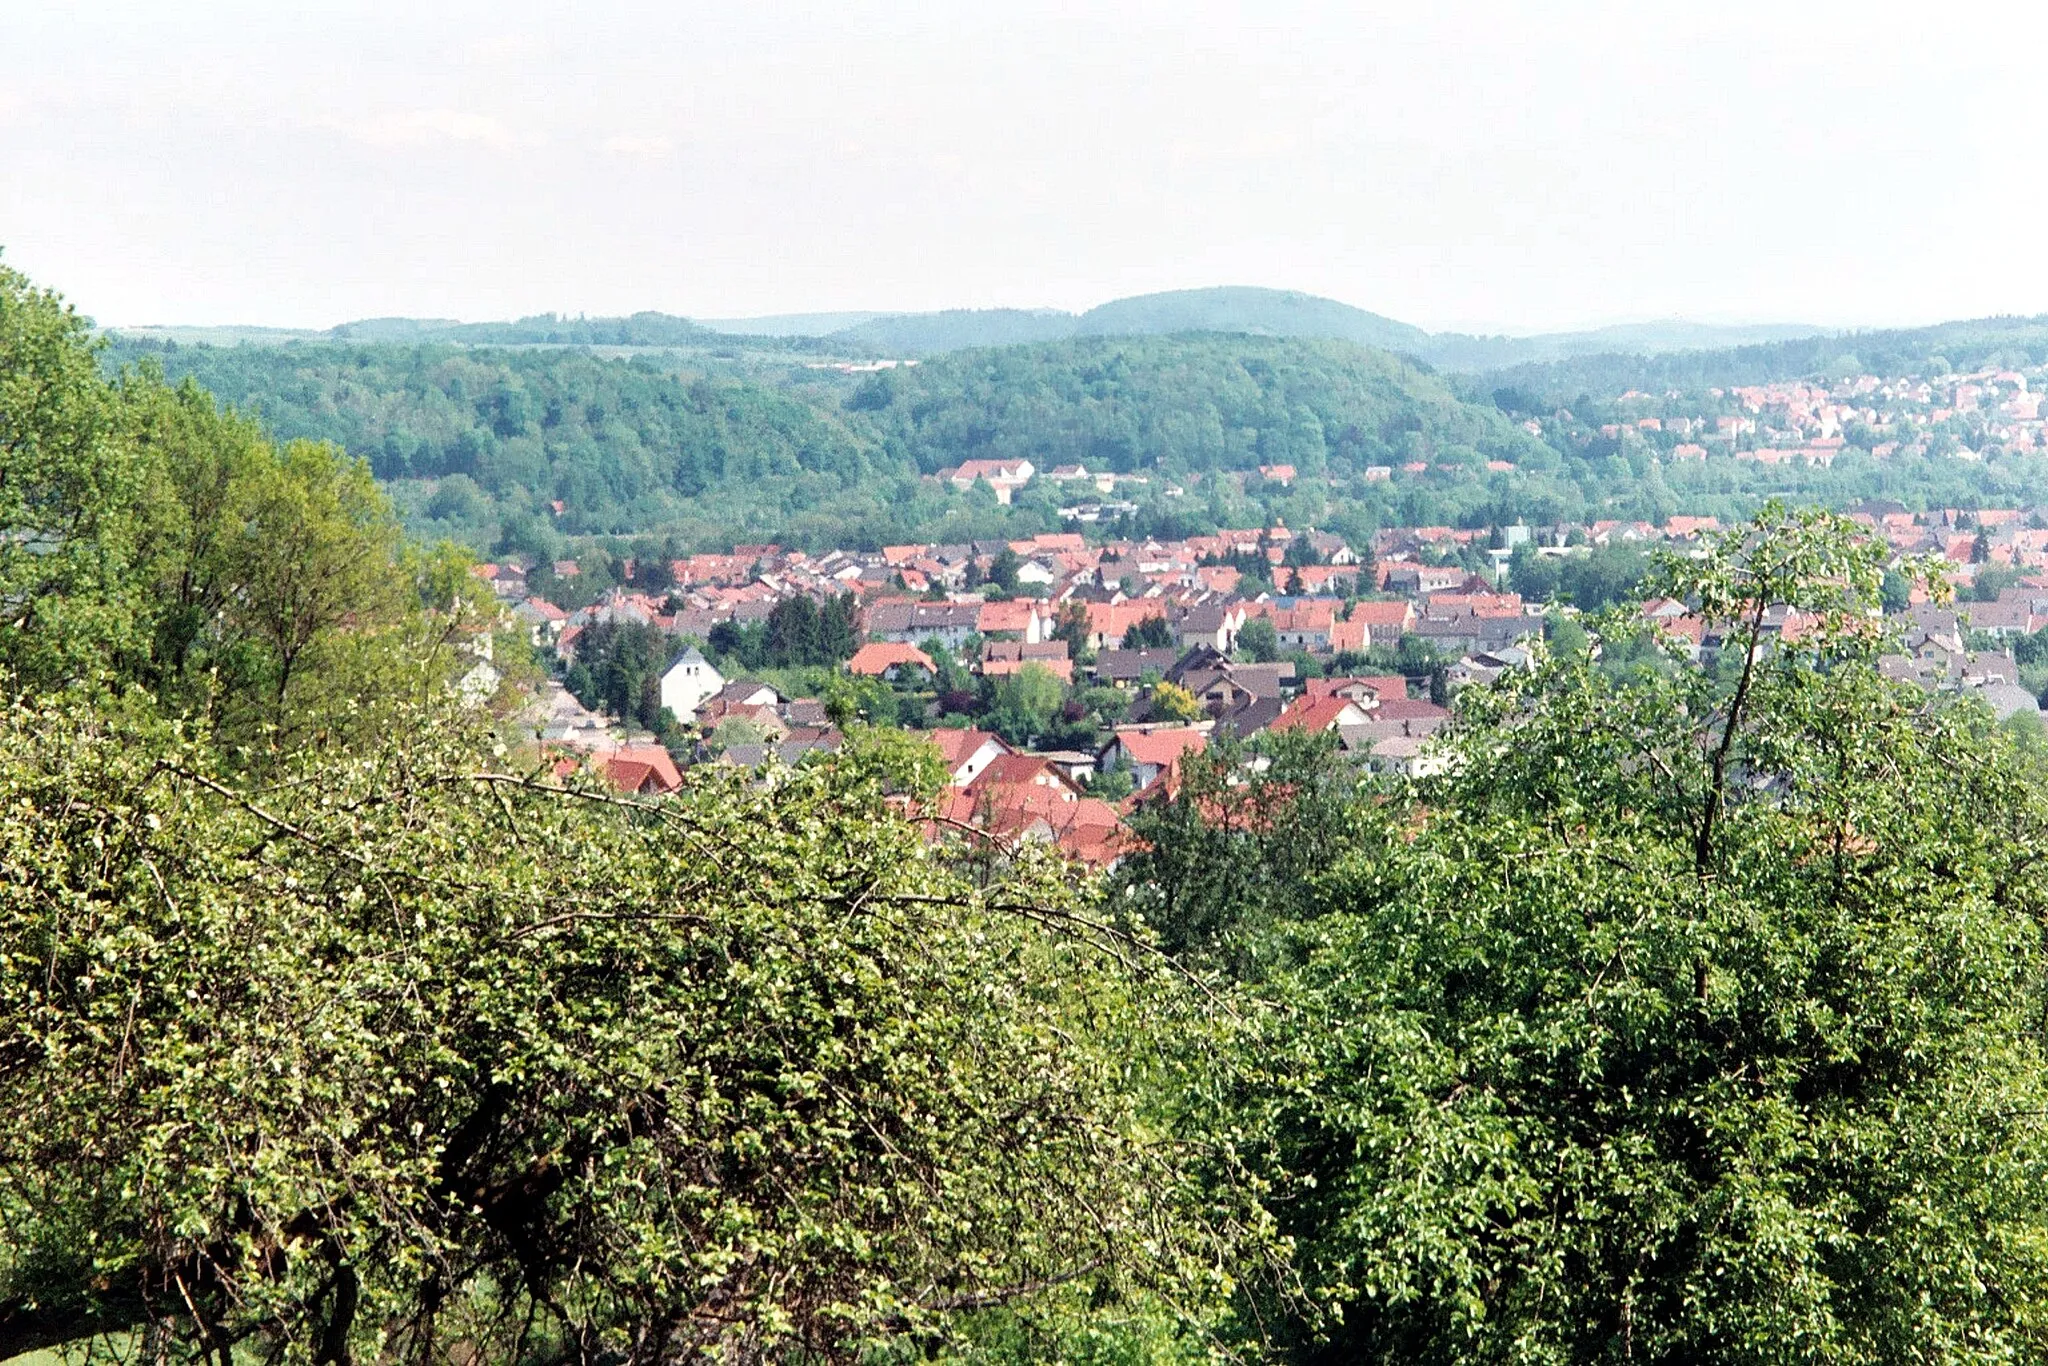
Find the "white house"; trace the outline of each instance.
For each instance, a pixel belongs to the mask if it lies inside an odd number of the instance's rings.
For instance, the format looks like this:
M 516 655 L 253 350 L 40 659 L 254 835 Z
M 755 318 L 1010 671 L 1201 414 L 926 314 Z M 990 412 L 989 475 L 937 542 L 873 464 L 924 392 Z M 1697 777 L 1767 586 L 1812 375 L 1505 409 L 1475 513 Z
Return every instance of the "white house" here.
M 661 677 L 659 691 L 661 704 L 680 720 L 690 718 L 706 701 L 725 687 L 726 680 L 695 646 L 691 646 L 675 659 Z

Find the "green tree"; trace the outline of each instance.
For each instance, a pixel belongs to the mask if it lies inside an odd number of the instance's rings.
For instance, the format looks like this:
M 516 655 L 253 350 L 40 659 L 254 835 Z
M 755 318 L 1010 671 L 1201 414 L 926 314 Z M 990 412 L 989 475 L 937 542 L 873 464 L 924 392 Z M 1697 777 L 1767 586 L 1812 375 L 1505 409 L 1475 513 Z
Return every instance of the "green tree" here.
M 1060 604 L 1057 614 L 1053 638 L 1067 642 L 1069 657 L 1079 664 L 1093 659 L 1093 652 L 1089 647 L 1089 619 L 1086 603 L 1071 599 Z
M 1262 957 L 1276 948 L 1278 927 L 1319 915 L 1318 877 L 1357 846 L 1352 806 L 1359 793 L 1359 774 L 1341 757 L 1331 735 L 1295 731 L 1261 735 L 1255 745 L 1227 737 L 1182 760 L 1177 790 L 1145 799 L 1130 821 L 1139 851 L 1118 867 L 1107 903 L 1135 913 L 1155 932 L 1162 947 L 1188 964 L 1222 968 L 1239 978 L 1256 975 Z
M 1274 626 L 1270 618 L 1258 617 L 1248 620 L 1238 633 L 1236 641 L 1238 650 L 1255 662 L 1270 662 L 1277 659 L 1280 653 L 1280 643 Z
M 1015 551 L 1006 546 L 992 558 L 986 581 L 1006 595 L 1015 594 L 1018 584 L 1018 573 L 1021 566 L 1021 560 Z
M 1770 511 L 1701 558 L 1666 561 L 1652 585 L 1723 625 L 1725 669 L 1608 674 L 1585 655 L 1562 655 L 1464 695 L 1447 766 L 1393 801 L 1355 806 L 1356 853 L 1329 861 L 1313 926 L 1282 926 L 1250 1052 L 1266 1060 L 1242 1110 L 1277 1219 L 1320 1317 L 1263 1302 L 1296 1352 L 1334 1360 L 1975 1360 L 2043 1351 L 2048 1077 L 2037 1020 L 2048 964 L 2039 928 L 2048 890 L 2028 851 L 2045 832 L 2037 790 L 1981 710 L 1885 682 L 1874 665 L 1884 640 L 1866 615 L 1881 585 L 1882 555 L 1841 520 Z M 1795 644 L 1770 641 L 1764 619 L 1771 603 L 1795 603 L 1819 622 Z M 1647 628 L 1625 611 L 1593 623 L 1596 638 L 1642 637 Z
M 352 620 L 387 618 L 400 608 L 393 568 L 399 551 L 399 531 L 387 500 L 378 492 L 366 462 L 350 459 L 331 446 L 295 441 L 255 471 L 245 492 L 236 533 L 224 549 L 238 591 L 233 611 L 247 638 L 261 648 L 259 668 L 280 712 L 292 698 L 292 688 L 316 652 Z
M 1199 698 L 1186 688 L 1168 681 L 1159 681 L 1152 686 L 1147 694 L 1151 715 L 1157 719 L 1186 723 L 1202 719 L 1206 714 Z
M 1881 582 L 1880 603 L 1885 613 L 1902 613 L 1910 608 L 1913 583 L 1909 577 L 1891 568 L 1886 568 Z
M 1121 647 L 1128 650 L 1170 648 L 1173 642 L 1171 628 L 1164 614 L 1146 616 L 1127 629 L 1121 642 Z
M 19 273 L 0 265 L 0 663 L 28 687 L 48 686 L 102 672 L 141 649 L 155 471 L 126 433 L 120 395 L 101 378 L 86 322 L 54 295 L 36 289 Z
M 1028 744 L 1051 726 L 1065 698 L 1065 686 L 1051 670 L 1035 662 L 1026 662 L 1016 672 L 998 680 L 994 690 L 993 705 L 988 718 L 990 727 L 1007 741 L 1017 745 Z
M 1201 1259 L 1193 1228 L 1176 1213 L 1181 1163 L 1144 1120 L 1126 1068 L 1175 1028 L 1076 907 L 1055 864 L 1027 859 L 986 889 L 946 870 L 884 800 L 921 771 L 850 736 L 848 755 L 764 789 L 704 769 L 680 796 L 654 804 L 492 768 L 448 713 L 415 714 L 375 757 L 294 768 L 285 784 L 246 789 L 185 737 L 60 707 L 0 715 L 0 1227 L 0 1356 L 131 1330 L 181 1359 L 498 1360 L 846 1359 L 906 1333 L 943 1341 L 965 1312 L 1006 1304 L 1026 1314 L 1048 1286 L 1113 1301 Z

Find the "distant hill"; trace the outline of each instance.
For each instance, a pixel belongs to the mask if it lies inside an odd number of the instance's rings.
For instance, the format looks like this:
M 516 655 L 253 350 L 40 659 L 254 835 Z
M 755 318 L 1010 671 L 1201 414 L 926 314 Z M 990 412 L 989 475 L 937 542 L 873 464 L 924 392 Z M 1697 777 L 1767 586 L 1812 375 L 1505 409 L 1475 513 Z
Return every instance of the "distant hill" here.
M 454 319 L 432 319 L 401 317 L 382 317 L 343 323 L 320 334 L 321 339 L 367 342 L 418 342 L 437 338 L 468 325 Z
M 723 334 L 761 337 L 825 337 L 877 319 L 898 317 L 906 315 L 877 311 L 847 311 L 767 315 L 752 317 L 692 320 L 700 327 Z
M 959 310 L 883 316 L 834 333 L 826 340 L 894 355 L 929 355 L 967 348 L 1041 342 L 1060 339 L 1074 334 L 1077 319 L 1071 314 L 1055 310 L 992 309 L 988 310 Z
M 901 356 L 932 356 L 959 349 L 1054 341 L 1070 336 L 1144 336 L 1199 332 L 1345 341 L 1405 354 L 1447 371 L 1479 371 L 1611 353 L 1655 354 L 1698 349 L 1718 349 L 1822 336 L 1827 329 L 1801 324 L 1703 324 L 1675 319 L 1519 337 L 1436 333 L 1327 298 L 1297 291 L 1232 286 L 1162 292 L 1118 299 L 1076 315 L 1057 310 L 991 309 L 910 313 L 790 315 L 707 324 L 726 330 L 750 329 L 763 336 L 816 336 L 849 350 Z M 856 320 L 834 328 L 827 325 L 843 317 Z
M 685 318 L 654 312 L 639 312 L 628 317 L 568 318 L 552 314 L 537 315 L 510 322 L 456 323 L 435 320 L 381 319 L 344 324 L 331 330 L 331 339 L 345 341 L 453 342 L 474 345 L 536 345 L 661 346 L 698 345 L 717 335 Z
M 1446 382 L 1388 353 L 1336 341 L 1187 333 L 1154 337 L 1072 337 L 1026 345 L 958 350 L 909 367 L 856 376 L 792 365 L 736 379 L 679 373 L 573 346 L 474 346 L 406 341 L 210 347 L 114 336 L 104 358 L 110 368 L 151 359 L 175 380 L 190 376 L 282 438 L 330 439 L 369 461 L 420 533 L 543 555 L 561 535 L 667 533 L 698 546 L 786 536 L 818 546 L 1055 530 L 1067 488 L 1043 481 L 1008 508 L 955 497 L 950 487 L 919 477 L 972 458 L 1013 457 L 1146 477 L 1136 493 L 1175 518 L 1257 517 L 1229 484 L 1203 483 L 1199 507 L 1166 497 L 1168 482 L 1291 463 L 1306 480 L 1359 478 L 1364 469 L 1423 454 L 1479 491 L 1487 459 L 1509 460 L 1533 472 L 1557 460 L 1486 396 L 1462 400 Z
M 326 340 L 331 334 L 323 330 L 280 328 L 249 325 L 196 326 L 174 325 L 121 326 L 117 331 L 121 336 L 184 345 L 226 346 L 247 345 L 280 345 L 295 341 Z
M 1513 336 L 1436 333 L 1413 352 L 1441 370 L 1479 372 L 1556 362 L 1578 357 L 1620 354 L 1647 356 L 1686 351 L 1728 348 L 1827 335 L 1827 329 L 1797 324 L 1727 325 L 1698 324 L 1681 319 L 1620 325 L 1582 331 Z
M 1609 354 L 1649 355 L 1773 343 L 1827 336 L 1826 329 L 1786 324 L 1715 326 L 1677 319 L 1521 337 L 1437 333 L 1317 295 L 1270 288 L 1231 286 L 1161 292 L 1113 300 L 1078 315 L 1056 309 L 961 309 L 924 312 L 826 312 L 699 320 L 650 311 L 623 317 L 566 317 L 548 313 L 500 323 L 389 317 L 348 322 L 323 331 L 251 327 L 146 327 L 118 329 L 125 335 L 189 344 L 279 344 L 295 341 L 425 344 L 650 347 L 711 351 L 742 340 L 758 349 L 889 357 L 927 357 L 964 349 L 1055 341 L 1074 336 L 1142 336 L 1207 333 L 1344 341 L 1403 354 L 1441 370 L 1475 372 Z
M 1462 402 L 1445 381 L 1384 351 L 1318 338 L 1281 338 L 1183 333 L 1154 337 L 1094 336 L 1031 345 L 954 352 L 871 380 L 850 402 L 887 449 L 908 452 L 926 472 L 970 458 L 1029 459 L 1042 468 L 1075 463 L 1097 471 L 1181 476 L 1290 463 L 1306 478 L 1358 476 L 1368 466 L 1395 463 L 1423 450 L 1440 462 L 1478 469 L 1488 458 L 1544 463 L 1550 453 L 1488 402 Z
M 1291 291 L 1249 287 L 1223 287 L 1155 293 L 1116 300 L 1090 310 L 1079 317 L 1076 332 L 1085 335 L 1153 335 L 1186 332 L 1221 332 L 1297 338 L 1323 338 L 1415 354 L 1425 349 L 1431 336 L 1422 329 L 1322 297 Z

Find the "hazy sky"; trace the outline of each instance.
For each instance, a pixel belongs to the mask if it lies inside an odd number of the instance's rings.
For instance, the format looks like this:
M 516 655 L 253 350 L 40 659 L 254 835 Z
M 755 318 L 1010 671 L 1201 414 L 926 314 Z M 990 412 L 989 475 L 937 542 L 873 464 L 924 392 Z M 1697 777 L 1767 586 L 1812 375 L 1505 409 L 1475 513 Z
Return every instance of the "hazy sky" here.
M 1128 3 L 595 3 L 58 3 L 6 0 L 0 27 L 0 257 L 107 322 L 320 324 L 384 314 L 492 319 L 542 311 L 614 313 L 646 308 L 709 317 L 786 311 L 1012 305 L 1078 308 L 1133 292 L 1231 282 L 1307 289 L 1426 326 L 1521 331 L 1663 316 L 1865 324 L 2048 309 L 2048 160 L 2040 153 L 2048 64 L 2048 7 L 1771 3 Z

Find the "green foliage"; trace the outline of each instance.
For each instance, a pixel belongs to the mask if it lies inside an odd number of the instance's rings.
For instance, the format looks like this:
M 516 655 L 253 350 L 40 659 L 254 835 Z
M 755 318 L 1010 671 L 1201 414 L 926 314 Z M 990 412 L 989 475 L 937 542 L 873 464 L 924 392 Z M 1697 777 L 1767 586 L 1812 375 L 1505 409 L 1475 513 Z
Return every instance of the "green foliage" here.
M 1530 411 L 1558 406 L 1583 393 L 1619 394 L 1631 390 L 1652 393 L 1757 384 L 1841 374 L 1841 366 L 1853 361 L 1865 372 L 1886 375 L 1938 375 L 1992 364 L 2040 364 L 2048 360 L 2048 318 L 1999 317 L 1945 323 L 1926 328 L 1865 331 L 1854 335 L 1854 355 L 1846 354 L 1841 335 L 1792 338 L 1731 348 L 1689 348 L 1654 354 L 1633 354 L 1618 346 L 1599 354 L 1496 370 L 1483 377 L 1483 385 L 1543 396 Z
M 373 699 L 417 696 L 447 681 L 457 631 L 482 628 L 477 586 L 451 560 L 403 548 L 391 507 L 364 465 L 330 446 L 298 441 L 277 447 L 193 386 L 170 388 L 148 370 L 106 382 L 77 317 L 9 271 L 0 273 L 0 603 L 0 661 L 19 687 L 34 693 L 89 679 L 140 684 L 167 710 L 190 717 L 251 762 L 299 745 L 373 733 L 378 722 L 362 709 Z
M 1650 588 L 1687 598 L 1724 629 L 1726 668 L 1608 673 L 1585 653 L 1557 654 L 1462 696 L 1442 775 L 1349 809 L 1359 831 L 1321 859 L 1309 911 L 1290 910 L 1251 953 L 1270 966 L 1257 985 L 1246 1096 L 1232 1107 L 1317 1314 L 1290 1314 L 1281 1300 L 1247 1302 L 1302 1358 L 1554 1362 L 1597 1360 L 1865 1361 L 2029 1359 L 2046 1349 L 2048 1076 L 2038 1022 L 2048 963 L 2039 928 L 2048 890 L 2030 852 L 2047 833 L 2034 779 L 1975 706 L 1941 706 L 1879 677 L 1871 618 L 1883 560 L 1846 522 L 1770 512 L 1700 560 L 1665 561 Z M 1762 606 L 1794 602 L 1822 619 L 1796 646 L 1766 640 Z M 1270 890 L 1252 878 L 1222 899 L 1223 915 L 1269 906 Z M 1641 621 L 1621 612 L 1592 623 L 1603 643 L 1646 634 Z M 1164 859 L 1191 830 L 1151 841 Z
M 37 290 L 17 273 L 0 265 L 0 663 L 31 684 L 50 685 L 98 671 L 119 655 L 131 655 L 141 648 L 142 586 L 148 575 L 150 517 L 156 494 L 152 469 L 127 435 L 119 395 L 101 380 L 85 322 L 54 295 Z
M 1156 719 L 1185 723 L 1202 719 L 1206 715 L 1200 700 L 1189 689 L 1167 681 L 1159 681 L 1150 688 L 1147 695 L 1151 716 Z
M 601 621 L 587 626 L 577 640 L 576 661 L 566 674 L 565 685 L 586 706 L 651 731 L 663 730 L 660 682 L 676 652 L 669 638 L 649 623 Z
M 668 530 L 693 543 L 724 545 L 774 535 L 817 545 L 1026 534 L 1058 527 L 1056 491 L 1032 486 L 1005 508 L 918 477 L 966 459 L 1001 456 L 1179 477 L 1291 462 L 1310 480 L 1444 447 L 1542 463 L 1544 449 L 1490 406 L 1461 402 L 1439 379 L 1393 357 L 1339 342 L 1189 335 L 1141 338 L 1087 338 L 950 354 L 853 385 L 786 370 L 717 378 L 679 373 L 647 358 L 610 359 L 583 349 L 482 350 L 417 339 L 212 348 L 116 339 L 112 361 L 154 360 L 175 377 L 191 376 L 240 410 L 258 412 L 279 437 L 329 440 L 362 457 L 394 488 L 417 529 L 477 546 L 541 543 L 553 535 Z M 1309 490 L 1272 492 L 1291 519 L 1314 521 L 1324 498 Z M 1200 530 L 1184 508 L 1147 511 L 1151 529 Z M 1226 512 L 1265 516 L 1250 504 Z
M 1249 619 L 1238 633 L 1236 640 L 1238 650 L 1255 662 L 1272 662 L 1280 656 L 1280 645 L 1276 630 L 1271 620 L 1264 617 Z
M 780 599 L 765 620 L 743 625 L 730 619 L 713 627 L 707 645 L 719 663 L 749 670 L 778 669 L 835 665 L 851 657 L 860 644 L 855 626 L 856 603 L 850 594 L 827 599 L 821 604 L 804 595 Z
M 2017 584 L 2022 576 L 2018 571 L 2004 565 L 1986 565 L 1977 571 L 1971 585 L 1971 595 L 1976 601 L 1996 602 L 2003 590 Z
M 871 745 L 765 790 L 710 770 L 658 807 L 478 766 L 475 743 L 446 714 L 414 716 L 378 755 L 290 770 L 285 785 L 249 791 L 165 728 L 50 707 L 0 716 L 0 1357 L 143 1324 L 170 1343 L 300 1360 L 523 1359 L 842 1356 L 866 1340 L 945 1330 L 954 1312 L 1007 1301 L 1040 1282 L 1085 1287 L 1108 1300 L 1144 1281 L 1177 1282 L 1188 1233 L 1171 1215 L 1178 1165 L 1142 1124 L 1125 1069 L 1154 1052 L 1155 1010 L 1116 956 L 1090 944 L 1052 865 L 1019 866 L 986 890 L 949 873 L 883 796 L 917 774 Z
M 1295 731 L 1261 735 L 1255 748 L 1228 736 L 1213 742 L 1203 753 L 1182 757 L 1178 789 L 1144 801 L 1129 823 L 1143 847 L 1116 871 L 1109 903 L 1136 915 L 1156 933 L 1163 948 L 1187 962 L 1223 968 L 1237 977 L 1255 976 L 1278 925 L 1311 919 L 1319 913 L 1319 885 L 1335 861 L 1356 847 L 1352 804 L 1358 790 L 1358 776 L 1337 753 L 1334 736 Z
M 1171 628 L 1163 613 L 1144 617 L 1127 629 L 1120 644 L 1125 650 L 1170 648 L 1174 642 Z
M 1625 543 L 1593 548 L 1586 552 L 1557 556 L 1543 555 L 1527 544 L 1517 548 L 1510 561 L 1510 587 L 1530 602 L 1566 602 L 1588 611 L 1598 611 L 1634 597 L 1651 563 L 1645 553 Z
M 1013 745 L 1028 745 L 1052 726 L 1065 699 L 1066 688 L 1057 675 L 1041 664 L 1027 661 L 1017 671 L 998 680 L 993 691 L 993 704 L 987 716 L 988 727 Z
M 1039 345 L 959 352 L 933 358 L 907 374 L 887 430 L 927 470 L 968 458 L 1028 458 L 1041 467 L 1073 462 L 1120 473 L 1156 468 L 1171 473 L 1253 469 L 1262 464 L 1291 463 L 1309 478 L 1328 470 L 1345 476 L 1437 444 L 1470 446 L 1503 459 L 1529 454 L 1536 444 L 1493 409 L 1460 402 L 1441 381 L 1392 356 L 1343 343 L 1234 336 L 1184 335 L 1158 338 L 1081 338 Z

